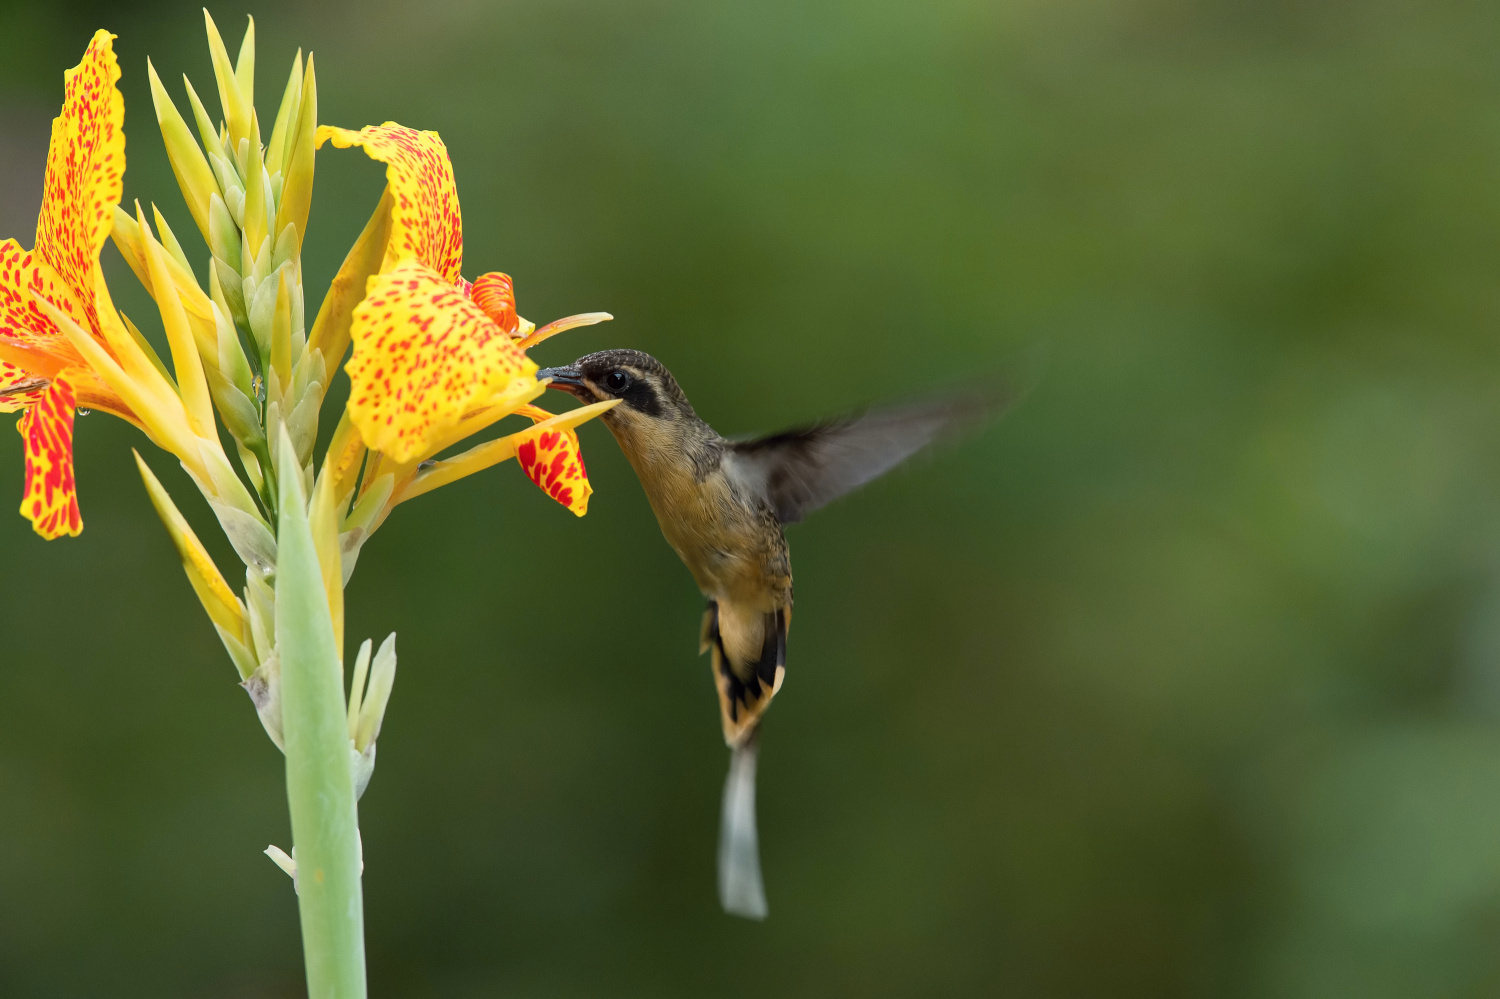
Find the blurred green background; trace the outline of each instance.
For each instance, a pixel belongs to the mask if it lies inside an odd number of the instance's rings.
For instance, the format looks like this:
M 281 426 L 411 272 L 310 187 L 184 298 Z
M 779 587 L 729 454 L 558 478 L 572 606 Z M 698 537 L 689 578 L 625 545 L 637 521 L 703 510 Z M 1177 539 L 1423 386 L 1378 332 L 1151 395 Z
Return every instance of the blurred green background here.
M 1039 345 L 1048 362 L 1036 389 L 1013 414 L 794 527 L 798 605 L 789 681 L 765 729 L 759 816 L 772 918 L 759 926 L 719 914 L 712 870 L 724 753 L 707 665 L 694 656 L 700 600 L 604 428 L 582 432 L 596 492 L 589 517 L 575 521 L 507 465 L 402 507 L 364 552 L 349 591 L 349 640 L 398 631 L 402 664 L 363 818 L 373 996 L 1463 997 L 1500 992 L 1500 6 L 1478 2 L 1227 0 L 692 3 L 257 3 L 261 106 L 273 106 L 295 48 L 316 51 L 323 121 L 353 127 L 389 119 L 442 132 L 457 166 L 469 273 L 508 270 L 530 319 L 607 308 L 617 321 L 545 344 L 542 364 L 612 345 L 657 353 L 721 432 L 761 431 L 986 372 Z M 139 446 L 227 567 L 233 559 L 180 470 L 124 423 L 96 414 L 77 424 L 83 536 L 44 544 L 16 514 L 0 515 L 6 581 L 0 618 L 0 991 L 9 996 L 293 997 L 303 992 L 294 894 L 260 849 L 289 840 L 281 767 L 151 511 L 128 450 Z M 148 54 L 175 95 L 182 71 L 213 90 L 196 6 L 70 2 L 0 6 L 0 233 L 31 243 L 49 120 L 94 27 L 116 30 L 128 111 L 126 198 L 158 201 L 195 257 L 203 251 L 165 164 L 145 82 Z M 323 151 L 307 258 L 312 303 L 378 198 L 382 170 L 357 152 Z M 104 251 L 118 302 L 136 319 L 155 318 L 113 247 Z M 20 438 L 0 431 L 0 495 L 20 499 Z M 233 48 L 245 9 L 213 7 Z

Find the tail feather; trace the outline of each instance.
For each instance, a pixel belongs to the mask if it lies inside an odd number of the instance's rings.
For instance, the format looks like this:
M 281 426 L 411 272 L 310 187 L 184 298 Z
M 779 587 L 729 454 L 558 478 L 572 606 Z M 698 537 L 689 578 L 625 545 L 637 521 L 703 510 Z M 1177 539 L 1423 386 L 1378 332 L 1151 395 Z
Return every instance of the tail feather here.
M 753 733 L 733 749 L 723 797 L 718 862 L 718 888 L 721 905 L 727 913 L 757 920 L 764 920 L 768 913 L 761 872 L 755 811 L 755 786 L 759 739 Z
M 770 701 L 781 688 L 785 675 L 787 629 L 790 621 L 790 606 L 764 614 L 760 634 L 755 640 L 761 643 L 759 655 L 755 661 L 737 665 L 731 661 L 721 629 L 720 607 L 718 601 L 709 601 L 700 630 L 700 653 L 708 650 L 720 704 L 722 728 L 726 743 L 732 748 L 751 737 Z
M 718 860 L 718 886 L 721 905 L 727 913 L 757 920 L 765 919 L 768 912 L 760 864 L 755 806 L 760 719 L 785 677 L 786 637 L 791 611 L 789 606 L 764 615 L 758 658 L 737 670 L 727 654 L 718 602 L 710 600 L 700 631 L 700 649 L 709 652 L 719 698 L 725 740 L 732 752 L 723 795 Z

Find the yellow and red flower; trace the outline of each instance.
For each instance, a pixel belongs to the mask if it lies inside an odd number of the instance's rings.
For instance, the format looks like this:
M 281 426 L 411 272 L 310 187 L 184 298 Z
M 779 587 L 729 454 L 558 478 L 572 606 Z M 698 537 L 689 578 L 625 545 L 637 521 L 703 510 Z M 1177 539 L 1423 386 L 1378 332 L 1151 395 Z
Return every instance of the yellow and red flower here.
M 93 371 L 42 303 L 82 324 L 101 345 L 107 343 L 102 317 L 114 315 L 99 270 L 99 254 L 112 226 L 112 213 L 121 196 L 124 166 L 123 99 L 115 84 L 120 76 L 109 32 L 96 33 L 79 65 L 65 73 L 65 98 L 61 113 L 54 122 L 47 163 L 44 196 L 33 250 L 24 252 L 13 238 L 0 243 L 0 412 L 24 411 L 18 427 L 25 442 L 26 484 L 21 511 L 44 537 L 79 534 L 82 526 L 73 473 L 72 446 L 74 413 L 79 406 L 100 409 L 139 423 L 128 404 Z
M 440 136 L 389 122 L 355 131 L 322 125 L 316 139 L 343 148 L 358 146 L 388 169 L 389 231 L 378 273 L 370 277 L 364 299 L 353 308 L 350 326 L 353 354 L 346 368 L 351 384 L 347 413 L 366 447 L 381 454 L 364 481 L 373 483 L 384 470 L 398 473 L 391 504 L 515 455 L 529 478 L 578 516 L 586 512 L 590 488 L 573 427 L 596 411 L 557 417 L 527 404 L 546 387 L 535 379 L 537 365 L 526 356 L 526 349 L 558 331 L 611 318 L 603 312 L 572 316 L 537 329 L 517 315 L 512 278 L 496 271 L 480 275 L 472 284 L 462 278 L 462 219 L 451 162 Z M 419 467 L 439 452 L 513 412 L 534 420 L 534 427 L 446 461 Z
M 94 35 L 79 65 L 65 73 L 65 100 L 51 132 L 42 205 L 33 250 L 25 251 L 12 238 L 0 243 L 0 412 L 24 411 L 17 427 L 25 441 L 26 485 L 21 510 L 41 536 L 77 535 L 82 528 L 73 468 L 73 420 L 79 407 L 109 412 L 139 426 L 159 445 L 174 453 L 216 495 L 240 505 L 253 506 L 231 471 L 218 442 L 202 368 L 177 294 L 158 295 L 176 372 L 175 386 L 152 350 L 114 309 L 99 263 L 103 243 L 112 234 L 125 171 L 124 111 L 112 33 L 101 30 Z M 155 286 L 168 289 L 173 284 L 163 248 L 146 233 L 140 243 Z

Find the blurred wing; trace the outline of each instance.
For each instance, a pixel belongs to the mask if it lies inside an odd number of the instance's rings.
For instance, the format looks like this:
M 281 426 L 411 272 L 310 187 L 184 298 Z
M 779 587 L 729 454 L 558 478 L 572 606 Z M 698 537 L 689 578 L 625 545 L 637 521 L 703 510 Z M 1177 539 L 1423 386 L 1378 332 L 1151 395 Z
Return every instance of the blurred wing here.
M 733 442 L 731 467 L 738 478 L 764 495 L 783 524 L 795 523 L 816 509 L 883 474 L 943 434 L 976 422 L 996 406 L 979 395 L 933 400 L 893 408 L 874 410 L 812 427 L 797 429 L 754 440 Z

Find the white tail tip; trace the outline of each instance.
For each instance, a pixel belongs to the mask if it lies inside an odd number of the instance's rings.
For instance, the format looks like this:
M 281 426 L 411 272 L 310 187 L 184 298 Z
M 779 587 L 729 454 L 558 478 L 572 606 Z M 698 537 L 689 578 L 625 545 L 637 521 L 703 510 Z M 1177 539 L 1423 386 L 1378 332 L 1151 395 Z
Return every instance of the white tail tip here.
M 756 920 L 765 919 L 768 913 L 760 867 L 755 809 L 755 792 L 758 740 L 752 736 L 745 744 L 733 750 L 723 796 L 718 862 L 718 889 L 722 907 L 728 913 Z

